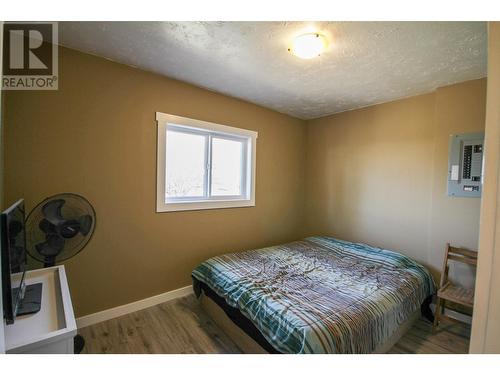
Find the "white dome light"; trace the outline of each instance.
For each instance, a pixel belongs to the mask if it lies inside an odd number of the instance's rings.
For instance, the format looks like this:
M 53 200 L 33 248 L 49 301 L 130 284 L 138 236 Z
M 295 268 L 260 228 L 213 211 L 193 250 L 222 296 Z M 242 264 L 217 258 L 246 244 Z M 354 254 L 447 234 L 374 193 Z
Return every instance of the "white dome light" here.
M 318 56 L 325 50 L 327 43 L 326 39 L 323 35 L 316 33 L 308 33 L 297 36 L 294 40 L 293 44 L 289 51 L 296 56 L 303 59 L 310 59 Z

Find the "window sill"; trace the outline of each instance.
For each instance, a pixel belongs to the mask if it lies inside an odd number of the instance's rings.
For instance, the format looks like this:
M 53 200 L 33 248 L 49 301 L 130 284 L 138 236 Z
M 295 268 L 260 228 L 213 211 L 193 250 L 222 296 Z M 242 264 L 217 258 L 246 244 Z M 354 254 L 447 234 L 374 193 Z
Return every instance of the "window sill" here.
M 235 200 L 211 200 L 203 201 L 181 202 L 175 202 L 159 204 L 157 206 L 156 212 L 165 212 L 188 211 L 198 210 L 217 209 L 234 208 L 247 207 L 251 207 L 255 206 L 255 201 L 252 199 L 239 199 Z

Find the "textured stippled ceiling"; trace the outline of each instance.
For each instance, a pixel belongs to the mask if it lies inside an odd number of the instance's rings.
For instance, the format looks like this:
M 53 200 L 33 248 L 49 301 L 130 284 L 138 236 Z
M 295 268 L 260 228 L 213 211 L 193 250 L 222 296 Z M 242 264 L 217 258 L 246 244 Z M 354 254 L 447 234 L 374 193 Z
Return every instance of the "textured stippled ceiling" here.
M 60 40 L 62 45 L 168 76 L 286 113 L 299 118 L 308 119 L 427 92 L 441 86 L 486 76 L 487 39 L 485 23 L 479 22 L 201 22 L 60 22 Z M 303 60 L 289 54 L 287 49 L 293 37 L 311 28 L 327 36 L 330 41 L 329 49 L 317 59 Z

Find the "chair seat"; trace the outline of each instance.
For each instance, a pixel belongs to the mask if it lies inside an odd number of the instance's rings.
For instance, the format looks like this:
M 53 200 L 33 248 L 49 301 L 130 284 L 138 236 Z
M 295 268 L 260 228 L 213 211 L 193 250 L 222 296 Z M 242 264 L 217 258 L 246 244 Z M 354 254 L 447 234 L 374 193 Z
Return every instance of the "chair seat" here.
M 445 284 L 442 288 L 438 290 L 438 297 L 447 300 L 468 306 L 473 308 L 474 296 L 474 290 L 452 285 L 453 284 Z

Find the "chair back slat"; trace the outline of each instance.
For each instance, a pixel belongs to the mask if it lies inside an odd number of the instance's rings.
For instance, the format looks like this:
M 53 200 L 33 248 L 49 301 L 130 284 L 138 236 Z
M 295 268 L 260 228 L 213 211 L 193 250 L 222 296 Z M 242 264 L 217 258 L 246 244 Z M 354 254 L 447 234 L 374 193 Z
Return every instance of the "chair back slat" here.
M 477 265 L 477 259 L 454 255 L 455 254 L 448 254 L 448 260 L 452 260 L 468 264 L 475 266 Z
M 477 259 L 477 252 L 466 249 L 453 247 L 450 246 L 449 251 L 449 253 L 456 254 L 466 257 L 470 258 Z

